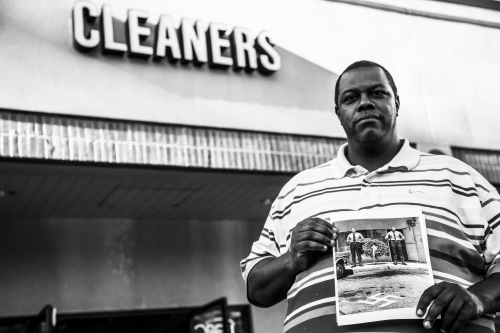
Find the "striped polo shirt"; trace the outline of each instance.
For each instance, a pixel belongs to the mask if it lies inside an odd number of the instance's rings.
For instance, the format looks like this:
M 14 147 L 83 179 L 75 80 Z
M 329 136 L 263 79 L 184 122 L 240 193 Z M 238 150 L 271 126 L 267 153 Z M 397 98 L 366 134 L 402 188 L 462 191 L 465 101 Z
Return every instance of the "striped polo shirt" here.
M 241 269 L 245 281 L 253 267 L 262 259 L 278 257 L 289 250 L 292 229 L 299 222 L 309 217 L 326 218 L 337 212 L 347 211 L 401 209 L 408 207 L 420 207 L 425 217 L 432 270 L 435 283 L 446 281 L 459 284 L 465 288 L 484 279 L 492 273 L 500 273 L 500 198 L 497 190 L 476 171 L 462 162 L 449 156 L 425 154 L 410 147 L 407 140 L 390 163 L 370 173 L 361 166 L 354 166 L 349 163 L 344 154 L 345 145 L 339 149 L 337 157 L 331 161 L 298 174 L 286 184 L 273 204 L 259 239 L 254 243 L 248 257 L 241 262 Z M 422 327 L 423 320 L 394 320 L 346 326 L 337 326 L 335 311 L 335 272 L 331 251 L 318 260 L 305 271 L 298 274 L 287 295 L 288 305 L 283 332 L 429 332 Z M 485 314 L 480 318 L 468 323 L 461 332 L 488 333 L 494 332 L 494 314 Z

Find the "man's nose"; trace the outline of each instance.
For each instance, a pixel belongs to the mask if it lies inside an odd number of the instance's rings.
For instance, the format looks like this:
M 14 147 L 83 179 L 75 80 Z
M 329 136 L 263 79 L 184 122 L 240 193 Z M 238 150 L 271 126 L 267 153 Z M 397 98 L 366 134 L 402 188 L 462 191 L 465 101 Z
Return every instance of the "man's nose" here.
M 375 105 L 374 104 L 371 100 L 367 94 L 361 94 L 359 103 L 357 109 L 358 112 L 374 109 Z

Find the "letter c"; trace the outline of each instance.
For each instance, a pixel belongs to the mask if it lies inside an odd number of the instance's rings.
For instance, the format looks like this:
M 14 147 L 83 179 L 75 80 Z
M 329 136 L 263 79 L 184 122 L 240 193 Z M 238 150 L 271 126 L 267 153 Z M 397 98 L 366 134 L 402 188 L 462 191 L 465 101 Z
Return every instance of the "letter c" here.
M 85 23 L 92 23 L 96 19 L 98 14 L 98 10 L 92 3 L 86 2 L 75 2 L 73 9 L 73 18 L 72 22 L 73 28 L 73 43 L 75 48 L 83 52 L 88 52 L 92 50 L 98 46 L 100 41 L 99 33 L 96 29 L 92 29 L 85 35 Z

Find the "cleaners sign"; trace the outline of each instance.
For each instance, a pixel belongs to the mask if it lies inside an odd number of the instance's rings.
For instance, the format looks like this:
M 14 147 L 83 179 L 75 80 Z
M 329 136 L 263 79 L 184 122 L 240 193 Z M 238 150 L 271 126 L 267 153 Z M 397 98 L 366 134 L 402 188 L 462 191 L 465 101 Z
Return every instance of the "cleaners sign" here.
M 113 17 L 110 5 L 103 5 L 100 10 L 93 4 L 89 2 L 75 2 L 73 9 L 73 39 L 75 48 L 83 52 L 88 52 L 100 46 L 102 53 L 121 55 L 126 53 L 130 57 L 142 58 L 146 59 L 151 58 L 158 62 L 165 58 L 170 62 L 192 63 L 197 66 L 201 66 L 207 63 L 210 68 L 227 68 L 232 67 L 236 70 L 252 71 L 256 69 L 263 74 L 271 74 L 281 69 L 281 57 L 274 47 L 272 34 L 268 31 L 261 32 L 255 39 L 247 28 L 234 27 L 231 32 L 225 24 L 211 23 L 206 30 L 202 22 L 197 20 L 194 24 L 188 19 L 182 19 L 179 27 L 175 27 L 172 18 L 167 15 L 161 15 L 156 25 L 151 24 L 148 20 L 148 13 L 141 10 L 128 10 L 126 22 L 121 22 Z M 120 42 L 116 40 L 117 27 L 124 31 L 126 41 Z

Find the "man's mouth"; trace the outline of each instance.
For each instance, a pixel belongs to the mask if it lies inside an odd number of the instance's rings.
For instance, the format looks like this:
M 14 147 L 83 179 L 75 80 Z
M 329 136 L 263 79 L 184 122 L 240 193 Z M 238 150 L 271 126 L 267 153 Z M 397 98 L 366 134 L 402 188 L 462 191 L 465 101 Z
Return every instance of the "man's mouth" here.
M 366 120 L 378 119 L 380 118 L 374 115 L 369 115 L 371 116 L 364 116 L 355 121 L 356 124 Z

